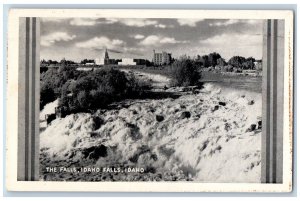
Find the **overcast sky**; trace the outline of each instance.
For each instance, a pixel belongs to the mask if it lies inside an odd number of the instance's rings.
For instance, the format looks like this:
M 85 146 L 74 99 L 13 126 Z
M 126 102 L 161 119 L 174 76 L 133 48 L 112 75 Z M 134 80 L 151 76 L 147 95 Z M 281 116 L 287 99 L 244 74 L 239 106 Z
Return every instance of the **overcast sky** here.
M 104 57 L 105 48 L 109 48 L 109 54 L 110 58 L 143 58 L 151 60 L 154 48 L 157 52 L 166 51 L 172 53 L 172 56 L 176 58 L 184 54 L 192 57 L 198 55 L 208 54 L 212 52 L 219 52 L 221 56 L 227 60 L 233 56 L 237 55 L 247 57 L 251 56 L 257 59 L 262 59 L 262 20 L 241 20 L 231 19 L 227 20 L 197 19 L 165 19 L 149 18 L 145 19 L 89 18 L 42 18 L 41 23 L 41 59 L 49 59 L 60 60 L 63 58 L 70 60 L 79 61 L 86 58 L 91 59 Z

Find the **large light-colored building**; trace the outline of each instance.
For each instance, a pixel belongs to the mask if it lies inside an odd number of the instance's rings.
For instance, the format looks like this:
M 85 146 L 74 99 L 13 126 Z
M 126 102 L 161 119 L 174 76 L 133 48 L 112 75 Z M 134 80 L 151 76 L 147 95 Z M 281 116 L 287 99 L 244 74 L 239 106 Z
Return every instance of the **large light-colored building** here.
M 171 53 L 168 53 L 163 51 L 160 53 L 155 52 L 155 50 L 153 50 L 153 61 L 154 65 L 167 65 L 171 63 Z
M 117 65 L 136 65 L 136 63 L 133 58 L 122 58 L 122 61 L 117 63 L 119 64 Z
M 104 65 L 104 58 L 96 58 L 95 60 L 95 64 L 98 65 Z

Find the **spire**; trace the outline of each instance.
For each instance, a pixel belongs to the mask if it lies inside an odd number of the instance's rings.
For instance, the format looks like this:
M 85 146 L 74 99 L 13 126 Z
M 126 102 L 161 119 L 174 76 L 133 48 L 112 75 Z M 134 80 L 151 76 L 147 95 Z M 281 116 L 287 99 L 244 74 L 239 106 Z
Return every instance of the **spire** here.
M 106 48 L 105 50 L 105 59 L 109 59 L 108 53 Z

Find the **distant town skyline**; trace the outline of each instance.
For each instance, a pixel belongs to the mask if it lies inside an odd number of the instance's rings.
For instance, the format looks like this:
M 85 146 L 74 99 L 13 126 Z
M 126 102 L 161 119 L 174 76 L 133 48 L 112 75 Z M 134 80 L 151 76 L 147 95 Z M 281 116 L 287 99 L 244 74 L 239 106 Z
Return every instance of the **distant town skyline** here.
M 125 18 L 41 18 L 41 45 L 40 58 L 46 60 L 50 59 L 59 61 L 63 58 L 78 62 L 84 59 L 92 59 L 104 57 L 106 47 L 109 52 L 109 57 L 117 59 L 126 58 L 140 58 L 152 60 L 153 56 L 153 48 L 158 52 L 164 51 L 172 53 L 172 57 L 176 58 L 185 54 L 192 57 L 197 55 L 201 55 L 217 52 L 227 60 L 234 56 L 253 57 L 257 59 L 262 59 L 262 24 L 263 20 L 242 20 L 230 19 L 226 20 L 210 19 L 169 19 L 147 18 L 146 19 L 136 18 L 132 19 Z

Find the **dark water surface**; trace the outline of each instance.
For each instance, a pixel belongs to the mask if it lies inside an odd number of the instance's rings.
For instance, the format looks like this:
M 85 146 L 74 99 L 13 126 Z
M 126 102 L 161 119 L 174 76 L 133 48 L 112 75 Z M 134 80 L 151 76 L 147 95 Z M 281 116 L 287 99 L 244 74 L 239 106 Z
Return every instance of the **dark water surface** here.
M 257 76 L 259 77 L 247 75 L 248 76 L 242 75 L 222 75 L 221 73 L 203 72 L 202 71 L 202 76 L 201 81 L 207 83 L 211 82 L 220 86 L 225 87 L 236 89 L 248 90 L 253 92 L 262 93 L 262 78 L 261 76 Z

